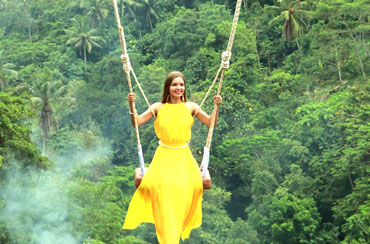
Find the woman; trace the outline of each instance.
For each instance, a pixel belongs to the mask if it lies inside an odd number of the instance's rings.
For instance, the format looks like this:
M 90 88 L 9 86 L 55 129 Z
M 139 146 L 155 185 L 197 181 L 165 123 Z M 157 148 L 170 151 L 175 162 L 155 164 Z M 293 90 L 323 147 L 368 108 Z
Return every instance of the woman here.
M 194 121 L 193 116 L 209 127 L 212 118 L 200 109 L 198 113 L 199 105 L 186 100 L 186 85 L 185 78 L 179 71 L 170 72 L 165 81 L 161 102 L 155 103 L 150 106 L 156 115 L 156 119 L 154 123 L 155 131 L 160 141 L 152 161 L 132 199 L 127 213 L 123 229 L 133 229 L 143 222 L 154 223 L 159 244 L 174 244 L 179 243 L 180 237 L 184 240 L 188 237 L 192 229 L 201 226 L 202 216 L 201 202 L 203 192 L 202 181 L 199 168 L 188 146 L 191 136 L 191 128 Z M 153 118 L 152 112 L 149 110 L 138 116 L 137 121 L 139 126 Z M 135 93 L 129 93 L 128 98 L 132 123 L 134 126 L 133 105 L 135 98 Z M 214 96 L 214 102 L 218 107 L 222 102 L 221 96 Z M 215 119 L 217 123 L 218 112 Z

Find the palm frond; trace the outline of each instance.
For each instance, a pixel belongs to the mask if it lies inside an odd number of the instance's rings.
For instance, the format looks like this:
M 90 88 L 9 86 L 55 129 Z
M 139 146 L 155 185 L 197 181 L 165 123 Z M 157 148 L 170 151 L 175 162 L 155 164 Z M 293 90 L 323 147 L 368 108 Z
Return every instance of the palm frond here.
M 37 97 L 33 96 L 32 98 L 31 96 L 31 100 L 33 103 L 37 103 L 42 104 L 44 103 L 44 101 L 41 97 Z
M 84 40 L 83 42 L 83 39 L 81 39 L 76 43 L 73 45 L 77 48 L 82 48 Z
M 294 15 L 295 19 L 299 26 L 303 26 L 306 30 L 308 30 L 308 26 L 307 25 L 302 19 L 303 18 L 299 18 L 301 17 L 295 15 L 295 17 Z
M 159 17 L 157 13 L 154 9 L 150 7 L 149 10 L 149 11 L 157 20 Z
M 65 33 L 69 36 L 76 36 L 79 34 L 77 32 L 72 30 L 66 29 L 64 29 Z
M 17 77 L 18 75 L 18 73 L 14 70 L 13 69 L 3 68 L 2 71 L 7 74 L 13 76 Z M 5 67 L 5 65 L 3 66 Z
M 67 90 L 68 87 L 65 85 L 63 86 L 62 86 L 57 89 L 56 90 L 53 94 L 53 98 L 58 98 L 62 96 Z
M 93 36 L 98 33 L 98 30 L 96 29 L 93 29 L 89 30 L 86 34 L 89 36 Z
M 72 21 L 74 26 L 78 28 L 76 29 L 80 29 L 81 25 L 81 23 L 75 18 L 71 18 L 71 22 Z
M 98 42 L 106 43 L 106 42 L 103 38 L 96 36 L 91 36 L 89 39 L 93 41 Z
M 306 10 L 297 9 L 295 10 L 296 14 L 307 17 L 310 17 L 311 18 L 315 16 L 315 12 Z
M 297 20 L 294 15 L 292 15 L 291 20 L 293 33 L 293 37 L 296 38 L 298 34 L 299 35 L 300 33 L 300 26 L 298 22 L 297 21 Z
M 137 7 L 139 8 L 144 6 L 144 3 L 140 3 L 136 1 L 128 0 L 124 0 L 123 2 L 130 6 Z M 125 4 L 124 5 L 125 7 Z
M 267 10 L 272 9 L 277 10 L 281 10 L 281 7 L 277 6 L 266 6 L 263 8 Z
M 92 40 L 90 40 L 90 44 L 91 42 L 92 46 L 95 46 L 101 48 L 101 45 L 98 43 Z
M 72 37 L 74 38 L 69 38 L 71 39 L 67 40 L 66 44 L 69 45 L 74 45 L 81 39 L 78 37 Z
M 86 41 L 87 51 L 89 53 L 90 53 L 92 49 L 92 45 L 91 45 L 90 41 Z
M 285 15 L 286 14 L 282 14 L 278 16 L 271 20 L 268 24 L 271 26 L 277 24 L 279 22 L 280 22 L 286 18 Z
M 12 69 L 16 67 L 16 65 L 12 63 L 7 63 L 2 66 L 7 69 Z

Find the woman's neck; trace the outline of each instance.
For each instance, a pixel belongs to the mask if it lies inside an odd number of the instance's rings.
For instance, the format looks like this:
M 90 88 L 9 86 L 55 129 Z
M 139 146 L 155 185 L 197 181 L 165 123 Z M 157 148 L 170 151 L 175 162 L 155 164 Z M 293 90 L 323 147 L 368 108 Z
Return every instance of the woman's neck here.
M 173 104 L 177 104 L 182 103 L 182 100 L 179 98 L 175 98 L 171 96 L 170 95 L 170 100 L 169 98 L 168 103 Z

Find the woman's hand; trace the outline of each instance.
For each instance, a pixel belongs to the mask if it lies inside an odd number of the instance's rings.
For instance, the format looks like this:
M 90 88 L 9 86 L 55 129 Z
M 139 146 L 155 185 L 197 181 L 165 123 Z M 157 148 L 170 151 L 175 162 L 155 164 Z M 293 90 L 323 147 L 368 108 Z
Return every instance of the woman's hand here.
M 214 98 L 214 105 L 215 103 L 218 107 L 222 102 L 222 98 L 221 95 L 215 95 Z
M 130 104 L 135 102 L 136 94 L 134 93 L 129 93 L 127 97 L 127 99 Z

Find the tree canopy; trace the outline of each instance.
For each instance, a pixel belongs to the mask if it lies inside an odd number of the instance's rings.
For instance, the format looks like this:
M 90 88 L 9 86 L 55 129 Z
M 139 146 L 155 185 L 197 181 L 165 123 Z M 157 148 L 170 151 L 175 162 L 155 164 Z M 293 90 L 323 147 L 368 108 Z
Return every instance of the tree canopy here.
M 366 244 L 370 238 L 370 138 L 369 25 L 370 5 L 368 0 L 313 0 L 301 1 L 279 0 L 244 1 L 232 52 L 230 68 L 226 71 L 222 90 L 223 102 L 212 142 L 210 168 L 214 188 L 204 194 L 202 227 L 192 231 L 190 238 L 182 243 L 207 244 L 262 244 L 279 243 Z M 114 244 L 157 243 L 154 227 L 145 223 L 133 231 L 121 230 L 127 208 L 134 190 L 133 171 L 139 164 L 134 130 L 131 125 L 126 97 L 129 90 L 120 59 L 121 51 L 111 2 L 102 0 L 53 0 L 1 0 L 0 8 L 0 242 L 6 244 L 75 243 Z M 178 70 L 186 74 L 188 99 L 199 104 L 220 65 L 221 54 L 226 48 L 236 1 L 174 0 L 120 0 L 119 5 L 131 63 L 151 103 L 160 101 L 164 80 L 168 72 Z M 145 162 L 149 164 L 158 144 L 151 122 L 140 127 Z M 190 146 L 196 160 L 200 163 L 208 129 L 199 122 L 194 122 Z M 139 113 L 147 109 L 144 100 L 138 94 L 136 104 Z M 213 105 L 210 98 L 203 107 L 206 112 L 211 113 Z M 53 121 L 58 125 L 58 130 L 50 130 Z

